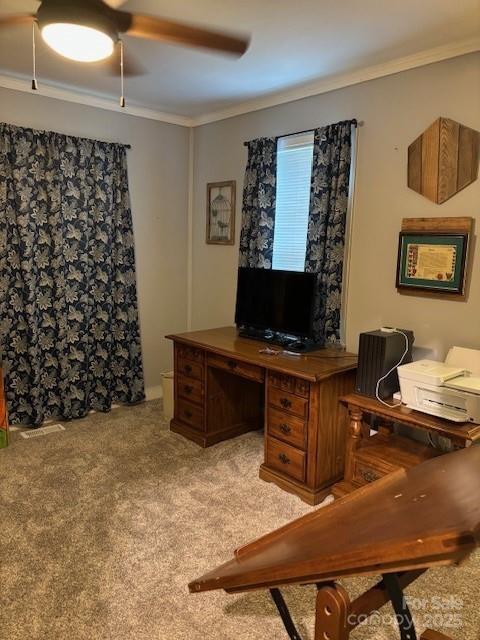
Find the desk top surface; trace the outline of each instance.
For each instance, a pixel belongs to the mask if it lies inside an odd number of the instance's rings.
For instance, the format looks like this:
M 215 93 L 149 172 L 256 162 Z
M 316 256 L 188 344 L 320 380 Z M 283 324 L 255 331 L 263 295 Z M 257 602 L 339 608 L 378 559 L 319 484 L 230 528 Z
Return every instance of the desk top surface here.
M 305 354 L 297 355 L 280 354 L 276 355 L 268 355 L 259 351 L 267 346 L 281 352 L 281 347 L 242 337 L 239 337 L 235 327 L 222 327 L 213 329 L 170 335 L 167 338 L 228 357 L 234 357 L 239 360 L 260 366 L 275 371 L 302 378 L 313 382 L 328 378 L 342 372 L 356 369 L 357 363 L 357 356 L 337 348 L 325 348 Z
M 386 418 L 392 421 L 435 432 L 448 438 L 465 441 L 476 441 L 480 440 L 480 425 L 468 422 L 459 423 L 411 409 L 404 405 L 397 407 L 387 407 L 375 399 L 358 394 L 353 393 L 341 398 L 341 402 L 350 406 L 357 407 L 362 411 Z M 393 404 L 399 402 L 390 397 L 387 402 Z
M 221 588 L 232 592 L 297 583 L 323 582 L 353 575 L 386 573 L 454 564 L 468 556 L 480 543 L 480 499 L 478 493 L 480 478 L 480 446 L 472 447 L 432 459 L 409 470 L 399 470 L 327 506 L 314 511 L 238 550 L 234 559 L 191 583 L 189 587 L 192 593 Z

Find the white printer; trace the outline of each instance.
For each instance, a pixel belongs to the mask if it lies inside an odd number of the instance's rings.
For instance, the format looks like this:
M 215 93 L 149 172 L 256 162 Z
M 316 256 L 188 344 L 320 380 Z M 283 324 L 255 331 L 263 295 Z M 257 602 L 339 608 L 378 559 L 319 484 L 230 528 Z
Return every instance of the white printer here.
M 465 422 L 480 423 L 480 350 L 452 347 L 449 352 L 444 363 L 430 360 L 419 360 L 398 367 L 398 373 L 402 398 L 402 402 L 411 408 L 422 412 L 451 420 L 455 422 Z

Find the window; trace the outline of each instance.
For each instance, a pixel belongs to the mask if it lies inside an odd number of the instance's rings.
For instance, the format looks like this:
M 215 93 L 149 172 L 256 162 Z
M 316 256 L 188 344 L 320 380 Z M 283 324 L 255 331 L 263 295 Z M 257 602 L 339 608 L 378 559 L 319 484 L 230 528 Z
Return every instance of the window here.
M 293 271 L 304 271 L 308 223 L 313 155 L 314 135 L 313 131 L 309 133 L 282 137 L 278 140 L 277 157 L 277 181 L 275 227 L 274 235 L 272 268 Z

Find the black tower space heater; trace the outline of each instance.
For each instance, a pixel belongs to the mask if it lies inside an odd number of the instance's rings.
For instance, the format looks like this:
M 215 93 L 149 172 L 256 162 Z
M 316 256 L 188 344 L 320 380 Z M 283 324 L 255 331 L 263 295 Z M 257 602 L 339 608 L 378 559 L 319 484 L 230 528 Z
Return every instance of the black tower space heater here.
M 390 329 L 384 329 L 360 333 L 357 375 L 356 380 L 356 392 L 374 398 L 376 397 L 376 389 L 378 380 L 399 363 L 406 348 L 405 335 L 408 339 L 408 350 L 401 364 L 412 362 L 412 349 L 414 341 L 413 331 L 401 329 L 397 332 Z M 389 398 L 400 389 L 396 368 L 380 383 L 378 396 L 382 399 Z

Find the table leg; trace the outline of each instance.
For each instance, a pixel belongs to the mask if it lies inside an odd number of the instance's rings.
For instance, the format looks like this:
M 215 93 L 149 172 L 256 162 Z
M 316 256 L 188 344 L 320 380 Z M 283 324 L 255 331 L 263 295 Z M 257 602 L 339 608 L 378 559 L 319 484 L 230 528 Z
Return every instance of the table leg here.
M 451 637 L 445 635 L 441 633 L 431 630 L 426 630 L 422 635 L 420 639 L 421 640 L 452 640 Z
M 357 407 L 349 405 L 348 409 L 349 413 L 349 427 L 347 437 L 345 468 L 345 474 L 344 478 L 346 482 L 352 482 L 354 475 L 354 454 L 360 443 L 362 436 L 362 428 L 363 412 Z
M 348 614 L 350 605 L 350 601 L 347 592 L 340 585 L 334 584 L 335 585 L 321 587 L 317 593 L 316 606 L 315 635 L 315 640 L 348 640 L 350 633 L 350 629 L 348 623 Z

